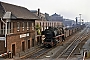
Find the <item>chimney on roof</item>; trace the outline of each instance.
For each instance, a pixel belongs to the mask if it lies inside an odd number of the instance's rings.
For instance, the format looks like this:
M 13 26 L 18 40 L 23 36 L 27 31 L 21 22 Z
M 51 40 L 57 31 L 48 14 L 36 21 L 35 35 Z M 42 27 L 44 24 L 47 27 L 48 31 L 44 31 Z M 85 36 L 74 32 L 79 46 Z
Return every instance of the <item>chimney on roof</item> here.
M 38 7 L 38 16 L 40 16 L 40 9 Z
M 78 24 L 78 20 L 76 16 L 75 20 L 76 18 L 76 26 Z

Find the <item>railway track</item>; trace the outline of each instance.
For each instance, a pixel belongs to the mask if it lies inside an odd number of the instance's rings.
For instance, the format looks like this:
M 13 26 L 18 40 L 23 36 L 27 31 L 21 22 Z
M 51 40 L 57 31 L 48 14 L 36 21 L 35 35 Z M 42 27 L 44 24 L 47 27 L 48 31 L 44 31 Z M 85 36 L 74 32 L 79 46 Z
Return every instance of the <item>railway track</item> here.
M 36 59 L 45 54 L 49 51 L 53 49 L 54 48 L 56 47 L 54 47 L 49 49 L 44 48 L 36 52 L 31 55 L 30 54 L 28 58 Z M 56 45 L 59 46 L 59 45 L 60 44 Z M 75 36 L 74 38 L 76 38 Z
M 29 53 L 28 53 L 25 55 L 19 58 L 24 59 L 25 59 L 32 55 L 36 52 L 40 50 L 41 48 L 40 47 L 36 47 L 36 49 L 35 49 Z
M 23 57 L 23 59 L 30 58 L 34 59 L 38 58 L 43 55 L 45 54 L 54 48 L 62 44 L 61 42 L 60 44 L 56 44 L 58 45 L 54 47 L 49 49 L 44 48 L 40 48 L 40 47 L 33 51 L 27 55 Z M 77 36 L 73 37 L 76 38 L 76 37 Z
M 38 48 L 37 50 L 33 51 L 31 51 L 33 52 L 29 54 L 22 59 L 25 59 L 29 58 L 32 59 L 36 59 L 43 55 L 52 49 L 55 48 L 55 47 L 51 48 Z
M 71 37 L 70 42 L 73 42 L 71 40 L 76 38 L 81 35 L 79 33 L 78 36 L 76 34 L 72 39 Z M 60 46 L 65 42 L 57 44 L 57 46 L 55 47 Z M 43 54 L 41 57 L 43 56 L 44 57 L 46 56 Z M 58 53 L 59 53 L 59 52 L 58 51 Z
M 61 57 L 65 57 L 68 59 L 71 55 L 72 53 L 80 42 L 81 42 L 82 39 L 83 41 L 83 37 L 85 37 L 84 33 L 85 35 L 86 33 L 85 34 L 86 29 L 83 31 L 84 32 L 79 35 L 74 37 L 73 40 L 75 37 L 75 40 L 62 52 L 57 58 L 57 59 Z M 25 58 L 36 59 L 43 55 L 47 54 L 46 53 L 54 48 L 56 47 L 54 47 L 49 49 L 45 48 L 39 48 L 36 50 L 30 53 L 29 55 L 25 56 Z M 81 36 L 82 34 L 82 37 Z M 79 37 L 80 37 L 80 38 L 79 39 Z M 78 39 L 78 40 L 77 41 L 77 39 Z M 65 55 L 66 55 L 67 56 L 65 56 Z
M 48 50 L 49 49 L 44 48 L 36 52 L 32 55 L 28 58 L 31 58 L 33 59 L 37 58 Z
M 70 45 L 59 55 L 56 59 L 62 58 L 66 58 L 66 60 L 68 60 L 70 56 L 71 56 L 73 52 L 81 41 L 85 39 L 87 36 L 87 31 L 86 33 L 87 27 L 86 30 L 85 28 L 83 32 L 82 30 L 82 32 Z

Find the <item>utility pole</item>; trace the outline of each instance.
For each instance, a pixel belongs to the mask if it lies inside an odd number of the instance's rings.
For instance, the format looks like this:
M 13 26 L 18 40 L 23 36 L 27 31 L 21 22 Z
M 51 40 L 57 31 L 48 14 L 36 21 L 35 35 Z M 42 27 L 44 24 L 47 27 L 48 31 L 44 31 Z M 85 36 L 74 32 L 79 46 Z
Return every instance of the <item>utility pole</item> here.
M 80 16 L 80 26 L 81 24 L 81 15 L 83 14 L 79 14 Z
M 74 18 L 76 19 L 76 26 L 78 23 L 78 17 Z

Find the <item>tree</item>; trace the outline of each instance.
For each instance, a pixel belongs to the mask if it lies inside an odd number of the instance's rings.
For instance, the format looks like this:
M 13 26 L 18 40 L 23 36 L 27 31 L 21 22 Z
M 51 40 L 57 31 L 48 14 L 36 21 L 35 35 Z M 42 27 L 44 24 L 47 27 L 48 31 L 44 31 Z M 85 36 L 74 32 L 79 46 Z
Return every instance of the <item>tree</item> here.
M 35 27 L 36 30 L 38 35 L 41 35 L 41 31 L 40 30 L 41 28 L 39 24 L 38 23 Z

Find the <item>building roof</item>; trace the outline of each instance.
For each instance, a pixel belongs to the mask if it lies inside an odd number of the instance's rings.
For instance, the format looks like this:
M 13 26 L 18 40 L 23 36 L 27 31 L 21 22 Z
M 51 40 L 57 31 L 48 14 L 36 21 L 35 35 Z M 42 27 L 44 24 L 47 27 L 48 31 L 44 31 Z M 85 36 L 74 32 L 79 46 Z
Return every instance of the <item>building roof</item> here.
M 28 9 L 24 7 L 18 6 L 12 4 L 1 2 L 0 3 L 0 17 L 6 16 L 4 17 L 8 16 L 9 12 L 11 12 L 11 16 L 12 15 L 17 18 L 22 19 L 38 19 L 38 17 L 31 13 Z M 7 15 L 4 15 L 5 14 Z
M 33 13 L 37 13 L 39 11 L 35 10 L 29 10 Z
M 61 16 L 59 15 L 55 13 L 56 14 L 50 15 L 53 16 Z

